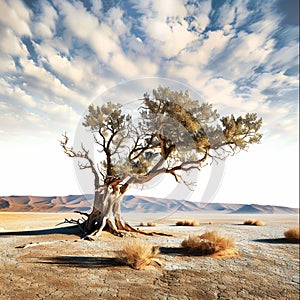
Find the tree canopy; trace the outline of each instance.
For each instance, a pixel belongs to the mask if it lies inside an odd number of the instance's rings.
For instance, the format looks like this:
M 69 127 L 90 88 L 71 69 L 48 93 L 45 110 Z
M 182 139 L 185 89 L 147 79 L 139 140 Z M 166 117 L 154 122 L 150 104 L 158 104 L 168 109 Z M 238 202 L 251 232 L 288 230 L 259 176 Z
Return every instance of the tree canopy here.
M 80 169 L 90 169 L 94 175 L 95 192 L 108 188 L 112 189 L 113 193 L 122 195 L 131 184 L 144 184 L 160 174 L 172 174 L 176 181 L 181 181 L 180 172 L 185 172 L 195 169 L 200 169 L 204 166 L 204 162 L 210 159 L 224 159 L 229 155 L 233 155 L 242 150 L 247 150 L 250 144 L 260 143 L 262 135 L 259 131 L 262 124 L 262 119 L 257 117 L 257 113 L 248 113 L 244 116 L 234 117 L 233 115 L 220 117 L 216 109 L 210 104 L 191 99 L 188 91 L 173 91 L 169 88 L 159 86 L 151 95 L 145 93 L 137 109 L 139 117 L 134 117 L 125 107 L 118 103 L 107 102 L 101 106 L 90 105 L 87 114 L 84 119 L 83 125 L 93 137 L 100 155 L 96 162 L 94 157 L 90 157 L 90 151 L 83 145 L 78 151 L 68 146 L 68 138 L 65 134 L 61 144 L 67 156 L 83 159 L 79 165 Z

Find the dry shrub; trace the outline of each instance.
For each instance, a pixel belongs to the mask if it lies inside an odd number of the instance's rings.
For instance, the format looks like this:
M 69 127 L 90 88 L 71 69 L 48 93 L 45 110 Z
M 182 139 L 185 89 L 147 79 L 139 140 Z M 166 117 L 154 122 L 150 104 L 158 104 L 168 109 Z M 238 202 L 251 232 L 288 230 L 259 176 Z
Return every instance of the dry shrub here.
M 152 227 L 158 226 L 157 225 L 157 224 L 153 222 L 147 222 L 147 226 Z
M 198 226 L 201 224 L 197 221 L 193 220 L 183 220 L 185 221 L 180 221 L 176 222 L 176 226 Z
M 245 220 L 243 224 L 246 225 L 252 225 L 256 222 L 255 221 L 254 219 L 247 219 L 249 220 Z
M 263 226 L 266 224 L 261 220 L 255 220 L 255 223 L 252 225 L 259 226 Z
M 183 226 L 184 221 L 177 221 L 176 224 L 176 226 Z
M 234 249 L 225 249 L 227 250 L 222 250 L 215 253 L 211 255 L 211 257 L 218 258 L 229 258 L 238 257 L 240 254 L 238 250 Z
M 142 222 L 140 222 L 140 226 L 142 227 L 146 225 Z
M 161 263 L 157 257 L 159 253 L 159 248 L 148 244 L 144 242 L 134 240 L 129 242 L 125 245 L 121 251 L 118 251 L 118 259 L 123 263 L 133 268 L 138 270 L 142 270 L 150 267 L 154 267 L 161 266 Z
M 243 224 L 245 225 L 260 226 L 264 226 L 265 224 L 263 221 L 259 220 L 251 219 L 247 219 L 249 220 L 245 220 Z
M 298 242 L 299 242 L 300 239 L 300 235 L 299 228 L 295 227 L 296 228 L 291 228 L 288 230 L 284 232 L 284 234 L 285 238 L 291 241 Z
M 221 236 L 217 231 L 210 231 L 203 234 L 199 236 L 190 236 L 181 243 L 181 246 L 189 251 L 190 254 L 199 255 L 210 255 L 214 254 L 214 257 L 233 257 L 238 255 L 238 251 L 234 250 L 235 245 L 234 238 Z

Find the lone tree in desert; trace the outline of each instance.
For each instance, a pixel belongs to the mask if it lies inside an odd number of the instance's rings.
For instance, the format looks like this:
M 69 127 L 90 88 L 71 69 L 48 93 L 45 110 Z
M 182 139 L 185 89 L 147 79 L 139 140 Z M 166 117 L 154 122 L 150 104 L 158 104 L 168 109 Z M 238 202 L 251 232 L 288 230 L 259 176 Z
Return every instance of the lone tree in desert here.
M 149 95 L 145 93 L 137 110 L 139 114 L 139 118 L 133 118 L 122 105 L 109 102 L 100 107 L 90 106 L 83 123 L 87 130 L 87 134 L 92 134 L 94 138 L 94 143 L 100 154 L 97 160 L 83 144 L 80 149 L 75 149 L 69 145 L 69 138 L 65 133 L 60 143 L 67 156 L 80 159 L 79 168 L 84 169 L 90 169 L 94 177 L 94 199 L 93 208 L 90 214 L 85 214 L 87 218 L 83 221 L 70 220 L 70 222 L 77 222 L 87 239 L 96 239 L 101 233 L 104 228 L 116 235 L 122 236 L 125 231 L 141 232 L 131 227 L 122 217 L 120 207 L 124 194 L 132 185 L 145 184 L 160 174 L 169 174 L 178 182 L 182 181 L 182 173 L 203 168 L 209 160 L 224 159 L 229 155 L 233 155 L 241 150 L 246 150 L 250 144 L 259 143 L 262 136 L 259 132 L 262 122 L 255 113 L 249 113 L 242 117 L 227 116 L 220 118 L 218 113 L 210 104 L 204 103 L 200 105 L 198 101 L 191 99 L 188 92 L 178 92 L 160 86 Z

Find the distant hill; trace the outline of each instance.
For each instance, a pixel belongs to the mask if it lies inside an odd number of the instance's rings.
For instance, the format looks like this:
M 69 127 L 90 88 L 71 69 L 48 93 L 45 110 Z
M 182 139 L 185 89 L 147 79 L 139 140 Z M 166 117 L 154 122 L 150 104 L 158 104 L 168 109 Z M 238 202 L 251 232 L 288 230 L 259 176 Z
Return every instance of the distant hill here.
M 121 208 L 123 212 L 153 213 L 160 212 L 170 212 L 174 211 L 208 213 L 255 214 L 271 214 L 280 213 L 288 214 L 299 213 L 299 209 L 280 206 L 264 205 L 253 204 L 249 205 L 241 204 L 217 203 L 206 203 L 194 202 L 183 200 L 174 200 L 140 196 L 125 196 Z M 40 197 L 36 196 L 16 196 L 0 197 L 0 212 L 10 211 L 11 212 L 71 212 L 77 210 L 86 212 L 91 209 L 93 201 L 93 195 L 71 195 L 67 196 Z

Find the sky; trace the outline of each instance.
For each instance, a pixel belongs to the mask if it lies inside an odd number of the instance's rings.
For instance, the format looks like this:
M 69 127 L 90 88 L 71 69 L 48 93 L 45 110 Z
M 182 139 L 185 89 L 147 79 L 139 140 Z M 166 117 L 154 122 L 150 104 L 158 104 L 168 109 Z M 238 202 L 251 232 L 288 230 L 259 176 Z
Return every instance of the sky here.
M 41 196 L 81 194 L 82 190 L 72 160 L 64 155 L 59 143 L 62 133 L 67 132 L 73 141 L 80 120 L 90 103 L 100 103 L 110 100 L 126 103 L 163 83 L 190 90 L 202 101 L 211 102 L 221 115 L 231 114 L 242 115 L 248 112 L 256 112 L 263 120 L 261 144 L 250 147 L 248 151 L 229 158 L 221 167 L 209 167 L 196 176 L 199 183 L 194 192 L 185 195 L 189 200 L 214 202 L 271 204 L 295 207 L 299 207 L 299 151 L 298 147 L 299 57 L 299 0 L 264 1 L 258 0 L 184 0 L 72 1 L 53 0 L 41 1 L 0 0 L 0 195 L 37 195 Z M 170 183 L 172 191 L 165 189 L 171 179 L 162 179 L 160 185 L 132 192 L 164 197 L 175 196 L 177 189 Z M 110 90 L 123 92 L 114 94 L 117 99 L 105 99 L 105 95 L 111 96 Z M 203 199 L 207 187 L 214 188 L 208 199 Z

